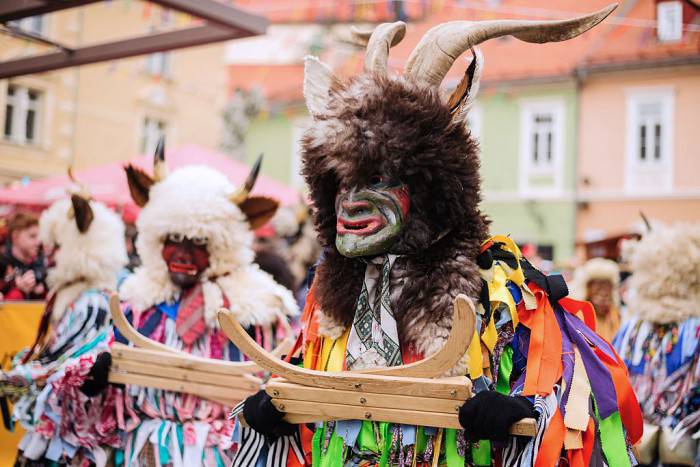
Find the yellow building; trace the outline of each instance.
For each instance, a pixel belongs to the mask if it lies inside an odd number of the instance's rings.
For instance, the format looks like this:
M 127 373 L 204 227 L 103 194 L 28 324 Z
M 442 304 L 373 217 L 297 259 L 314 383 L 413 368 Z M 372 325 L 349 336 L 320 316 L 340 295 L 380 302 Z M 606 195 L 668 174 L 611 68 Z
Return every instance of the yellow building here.
M 0 186 L 24 177 L 37 178 L 64 172 L 69 165 L 79 168 L 128 159 L 139 153 L 150 152 L 161 133 L 166 135 L 169 146 L 191 143 L 211 148 L 218 147 L 221 137 L 221 112 L 226 96 L 225 43 L 215 44 L 18 77 L 0 81 L 0 119 L 3 131 L 0 135 Z M 143 2 L 103 2 L 21 20 L 14 25 L 28 32 L 36 32 L 68 47 L 84 46 L 196 24 L 189 16 Z M 49 46 L 0 34 L 0 60 L 10 60 L 49 51 Z

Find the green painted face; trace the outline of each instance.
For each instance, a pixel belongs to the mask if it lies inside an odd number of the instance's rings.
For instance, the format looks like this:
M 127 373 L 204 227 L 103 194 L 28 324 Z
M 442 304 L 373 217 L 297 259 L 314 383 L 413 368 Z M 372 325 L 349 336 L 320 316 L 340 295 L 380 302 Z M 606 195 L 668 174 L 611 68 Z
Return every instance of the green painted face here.
M 379 255 L 388 252 L 398 237 L 402 229 L 409 211 L 409 201 L 408 188 L 401 183 L 387 184 L 380 179 L 368 187 L 344 190 L 339 193 L 336 199 L 337 222 L 336 227 L 336 247 L 343 256 L 350 257 L 362 257 Z

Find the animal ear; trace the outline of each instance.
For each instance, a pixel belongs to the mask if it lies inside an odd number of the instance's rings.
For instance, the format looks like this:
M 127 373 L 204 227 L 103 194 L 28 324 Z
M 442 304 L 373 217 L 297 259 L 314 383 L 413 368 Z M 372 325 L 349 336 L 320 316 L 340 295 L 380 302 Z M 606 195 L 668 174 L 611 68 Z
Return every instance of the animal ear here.
M 152 185 L 154 184 L 154 180 L 142 170 L 130 164 L 124 168 L 125 169 L 130 193 L 132 198 L 136 205 L 142 207 L 146 205 L 149 199 L 149 192 Z
M 323 113 L 327 107 L 327 101 L 330 95 L 331 87 L 337 79 L 330 68 L 321 62 L 317 57 L 311 56 L 306 56 L 305 61 L 303 91 L 307 107 L 311 115 L 315 117 Z
M 448 105 L 453 115 L 453 120 L 466 126 L 468 113 L 474 103 L 478 93 L 481 76 L 483 68 L 483 55 L 477 47 L 472 50 L 473 57 L 465 72 L 464 76 L 448 100 Z
M 78 229 L 81 233 L 85 233 L 89 228 L 94 218 L 94 214 L 90 205 L 89 200 L 77 194 L 72 194 L 71 199 L 74 217 Z
M 240 203 L 239 207 L 247 217 L 252 230 L 256 230 L 266 224 L 273 217 L 277 210 L 279 205 L 278 201 L 271 198 L 259 196 L 250 196 Z

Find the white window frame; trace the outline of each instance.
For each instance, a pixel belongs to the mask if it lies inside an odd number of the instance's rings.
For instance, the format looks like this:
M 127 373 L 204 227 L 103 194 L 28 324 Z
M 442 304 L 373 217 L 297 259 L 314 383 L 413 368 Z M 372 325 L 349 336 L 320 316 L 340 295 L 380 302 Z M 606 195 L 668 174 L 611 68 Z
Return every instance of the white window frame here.
M 167 78 L 171 78 L 171 72 L 172 54 L 169 52 L 156 52 L 150 54 L 145 57 L 144 69 L 149 76 Z
M 677 42 L 681 40 L 683 35 L 683 6 L 681 1 L 675 0 L 671 1 L 662 1 L 656 4 L 657 32 L 657 37 L 660 42 L 666 43 Z
M 40 146 L 42 142 L 42 136 L 44 113 L 44 102 L 46 97 L 43 90 L 14 83 L 9 83 L 5 91 L 5 107 L 3 110 L 3 130 L 2 134 L 4 139 L 20 145 L 35 146 Z M 31 140 L 27 138 L 26 131 L 26 125 L 27 115 L 29 111 L 34 111 L 34 134 Z M 12 107 L 12 127 L 9 135 L 5 134 L 5 128 L 8 116 L 7 108 L 10 104 Z M 37 100 L 30 100 L 29 95 L 30 91 L 37 94 Z M 14 95 L 10 96 L 8 91 L 11 87 L 15 89 Z
M 632 194 L 656 192 L 657 193 L 670 193 L 673 189 L 674 151 L 674 137 L 675 127 L 674 122 L 675 92 L 672 87 L 659 87 L 655 88 L 633 88 L 626 90 L 626 122 L 625 191 Z M 660 132 L 661 142 L 659 145 L 660 159 L 654 157 L 655 140 L 655 133 L 646 129 L 647 156 L 643 162 L 640 156 L 641 146 L 640 125 L 644 117 L 640 114 L 641 106 L 650 103 L 659 104 L 661 108 L 660 113 Z M 640 184 L 639 179 L 642 178 L 653 179 L 653 183 Z
M 519 166 L 519 186 L 520 194 L 531 198 L 536 197 L 545 197 L 560 196 L 563 192 L 563 175 L 565 135 L 565 103 L 563 99 L 551 98 L 549 99 L 526 99 L 520 102 L 520 116 L 521 120 Z M 551 158 L 549 164 L 536 164 L 533 159 L 534 117 L 539 114 L 548 114 L 552 116 L 551 130 L 552 128 Z M 530 185 L 530 178 L 534 175 L 548 175 L 552 177 L 553 185 L 545 187 Z
M 140 149 L 143 154 L 153 154 L 157 145 L 159 139 L 161 135 L 167 135 L 168 129 L 168 123 L 166 120 L 154 116 L 146 115 L 141 122 L 141 130 Z M 161 124 L 162 128 L 157 127 Z

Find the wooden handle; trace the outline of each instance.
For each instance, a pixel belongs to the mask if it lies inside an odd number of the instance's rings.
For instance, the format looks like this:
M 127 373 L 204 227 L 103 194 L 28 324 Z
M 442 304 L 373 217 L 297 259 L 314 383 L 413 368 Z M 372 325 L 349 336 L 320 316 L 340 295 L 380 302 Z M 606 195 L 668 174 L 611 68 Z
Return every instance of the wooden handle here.
M 112 353 L 113 357 L 119 359 L 146 362 L 159 365 L 163 367 L 171 366 L 225 375 L 249 374 L 261 371 L 260 367 L 256 363 L 251 361 L 243 362 L 233 362 L 222 360 L 218 360 L 195 356 L 179 352 L 167 352 L 124 346 L 124 344 L 114 343 L 112 349 Z
M 221 309 L 218 314 L 219 323 L 223 332 L 239 349 L 243 353 L 271 373 L 279 375 L 293 382 L 307 386 L 354 391 L 361 391 L 384 394 L 389 393 L 442 398 L 447 399 L 466 400 L 471 394 L 471 384 L 467 378 L 455 379 L 450 378 L 442 380 L 396 376 L 388 376 L 350 372 L 342 372 L 336 373 L 313 370 L 298 367 L 277 358 L 259 346 L 240 325 L 232 314 L 227 309 Z
M 174 367 L 165 367 L 161 365 L 156 365 L 140 361 L 122 360 L 115 357 L 112 364 L 112 370 L 119 372 L 133 374 L 138 374 L 157 377 L 186 382 L 192 382 L 199 383 L 226 388 L 247 390 L 253 392 L 258 390 L 262 384 L 262 380 L 251 375 L 224 375 Z
M 109 303 L 110 311 L 112 318 L 113 324 L 126 339 L 141 348 L 171 353 L 182 353 L 171 347 L 151 339 L 141 334 L 131 325 L 121 309 L 118 295 L 114 293 L 110 295 Z
M 138 347 L 144 349 L 177 354 L 186 358 L 204 358 L 202 357 L 195 357 L 187 353 L 156 341 L 140 333 L 131 325 L 121 309 L 118 295 L 115 293 L 110 295 L 109 304 L 112 321 L 114 325 L 124 337 L 124 338 Z M 286 317 L 279 317 L 289 335 L 273 352 L 281 355 L 287 352 L 293 345 L 294 338 L 292 329 L 286 321 Z M 235 364 L 243 363 L 252 365 L 253 362 L 228 362 Z
M 352 406 L 339 404 L 299 401 L 297 400 L 274 399 L 273 403 L 278 410 L 285 413 L 285 420 L 290 423 L 299 424 L 345 419 L 356 420 L 367 420 L 423 426 L 430 426 L 438 428 L 446 428 L 461 429 L 457 413 L 451 414 L 425 411 L 419 412 L 397 409 Z M 510 433 L 514 435 L 529 436 L 535 436 L 537 427 L 535 418 L 525 418 L 511 426 Z
M 108 378 L 108 382 L 116 384 L 126 384 L 153 388 L 176 392 L 187 393 L 228 406 L 232 406 L 254 393 L 254 391 L 239 389 L 232 389 L 219 386 L 215 386 L 192 382 L 180 381 L 161 377 L 111 371 Z

